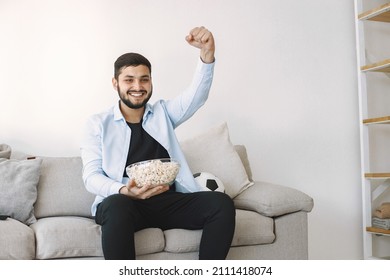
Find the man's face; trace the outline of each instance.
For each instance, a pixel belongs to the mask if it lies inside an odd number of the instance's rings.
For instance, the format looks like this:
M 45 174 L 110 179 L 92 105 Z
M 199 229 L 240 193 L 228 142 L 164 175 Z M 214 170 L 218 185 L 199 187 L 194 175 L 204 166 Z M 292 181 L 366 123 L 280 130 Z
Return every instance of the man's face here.
M 113 84 L 114 88 L 118 91 L 119 96 L 122 102 L 130 108 L 134 109 L 138 109 L 144 107 L 149 100 L 152 94 L 152 80 L 149 71 L 148 67 L 142 65 L 137 66 L 131 66 L 123 68 L 117 80 L 113 77 Z

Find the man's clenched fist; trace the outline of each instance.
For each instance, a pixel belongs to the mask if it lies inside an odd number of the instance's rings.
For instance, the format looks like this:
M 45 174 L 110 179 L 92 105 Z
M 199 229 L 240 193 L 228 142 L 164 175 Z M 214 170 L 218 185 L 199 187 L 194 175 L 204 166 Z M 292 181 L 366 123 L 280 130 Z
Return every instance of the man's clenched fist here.
M 193 46 L 200 49 L 201 51 L 200 55 L 203 62 L 207 63 L 211 63 L 214 62 L 215 45 L 214 38 L 212 34 L 209 30 L 202 26 L 203 27 L 199 27 L 193 28 L 185 38 L 188 43 Z

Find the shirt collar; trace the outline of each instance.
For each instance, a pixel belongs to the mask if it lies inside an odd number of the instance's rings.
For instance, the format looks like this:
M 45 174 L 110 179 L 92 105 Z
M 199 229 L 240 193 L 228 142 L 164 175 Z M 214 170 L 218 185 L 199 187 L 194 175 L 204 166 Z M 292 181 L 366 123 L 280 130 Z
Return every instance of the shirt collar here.
M 125 120 L 122 113 L 120 109 L 120 101 L 118 101 L 116 105 L 114 107 L 114 119 L 115 121 L 120 120 Z
M 153 113 L 153 109 L 152 104 L 151 106 L 148 102 L 145 107 L 145 110 L 143 118 L 144 122 L 146 120 L 149 114 Z
M 119 120 L 123 120 L 125 121 L 124 117 L 120 109 L 120 101 L 118 101 L 116 105 L 114 107 L 114 119 L 115 121 Z M 148 102 L 145 107 L 145 110 L 143 118 L 144 122 L 149 114 L 149 113 L 153 113 L 153 107 Z

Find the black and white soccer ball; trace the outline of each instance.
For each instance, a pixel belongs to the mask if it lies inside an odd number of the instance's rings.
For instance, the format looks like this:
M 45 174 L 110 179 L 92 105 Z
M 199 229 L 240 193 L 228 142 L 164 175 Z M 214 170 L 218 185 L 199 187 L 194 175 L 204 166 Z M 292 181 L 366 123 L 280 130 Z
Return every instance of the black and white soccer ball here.
M 225 192 L 225 188 L 224 185 L 220 179 L 214 175 L 210 173 L 206 172 L 198 172 L 200 173 L 196 173 L 193 175 L 197 183 L 201 188 L 204 191 L 212 191 Z

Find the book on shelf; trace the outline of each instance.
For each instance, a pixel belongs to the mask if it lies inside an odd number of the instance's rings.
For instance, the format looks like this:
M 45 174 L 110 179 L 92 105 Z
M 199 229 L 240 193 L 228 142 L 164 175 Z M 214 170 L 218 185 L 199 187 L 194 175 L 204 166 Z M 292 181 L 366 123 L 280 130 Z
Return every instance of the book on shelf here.
M 376 217 L 373 217 L 372 220 L 372 225 L 373 227 L 388 230 L 390 230 L 390 219 L 384 219 Z

